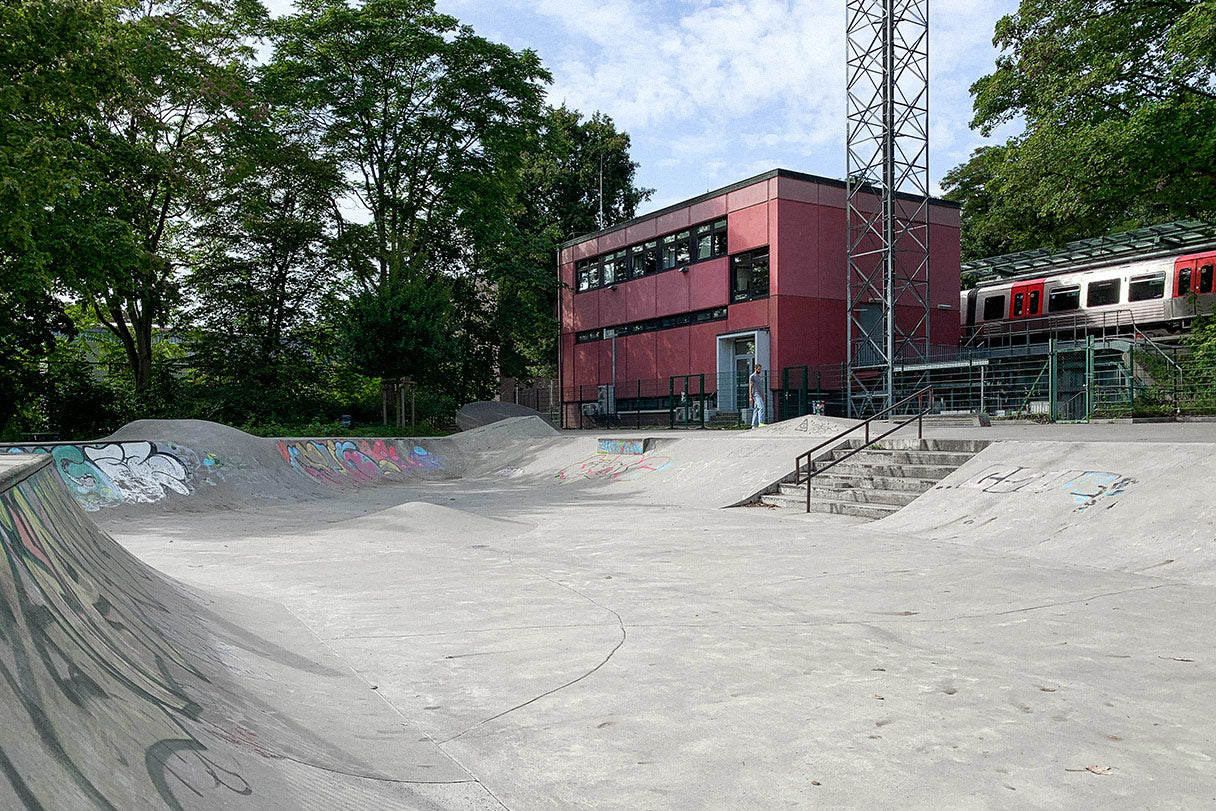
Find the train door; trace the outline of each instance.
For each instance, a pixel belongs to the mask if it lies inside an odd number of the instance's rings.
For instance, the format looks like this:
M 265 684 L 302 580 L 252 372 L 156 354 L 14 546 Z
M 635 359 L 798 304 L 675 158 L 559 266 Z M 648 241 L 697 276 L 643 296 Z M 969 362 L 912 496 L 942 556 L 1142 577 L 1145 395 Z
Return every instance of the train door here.
M 1184 297 L 1190 294 L 1194 288 L 1195 259 L 1178 259 L 1175 263 L 1175 277 L 1173 293 L 1175 297 Z
M 1039 280 L 1013 285 L 1011 289 L 1011 297 L 1009 318 L 1026 318 L 1040 316 L 1043 312 L 1043 304 L 1044 284 L 1043 280 Z

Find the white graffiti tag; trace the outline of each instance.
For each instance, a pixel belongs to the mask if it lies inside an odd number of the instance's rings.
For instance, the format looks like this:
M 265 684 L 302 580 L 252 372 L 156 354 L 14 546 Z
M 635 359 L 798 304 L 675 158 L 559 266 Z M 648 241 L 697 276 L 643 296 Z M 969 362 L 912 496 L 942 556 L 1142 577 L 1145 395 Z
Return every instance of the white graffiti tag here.
M 189 474 L 186 467 L 177 457 L 160 451 L 151 442 L 125 442 L 103 445 L 85 446 L 84 451 L 86 456 L 122 493 L 124 501 L 150 503 L 162 499 L 169 490 L 185 495 L 191 492 L 188 482 Z

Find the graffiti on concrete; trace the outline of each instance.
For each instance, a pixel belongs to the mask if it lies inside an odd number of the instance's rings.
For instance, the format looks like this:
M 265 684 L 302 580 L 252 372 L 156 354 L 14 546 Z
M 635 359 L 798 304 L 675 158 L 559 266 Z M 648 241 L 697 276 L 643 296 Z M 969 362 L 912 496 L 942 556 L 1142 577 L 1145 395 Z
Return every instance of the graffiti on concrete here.
M 971 478 L 965 485 L 988 493 L 1003 494 L 1016 493 L 1045 494 L 1055 492 L 1067 493 L 1073 500 L 1076 512 L 1082 512 L 1102 502 L 1116 499 L 1138 480 L 1112 472 L 1079 470 L 1045 471 L 1017 466 L 993 464 L 989 466 Z
M 647 449 L 648 441 L 644 439 L 598 439 L 598 453 L 622 455 L 643 455 Z
M 6 563 L 0 575 L 0 705 L 8 709 L 0 734 L 0 777 L 28 807 L 114 807 L 159 796 L 166 808 L 183 808 L 175 794 L 181 792 L 223 805 L 223 793 L 252 794 L 233 759 L 213 749 L 201 706 L 190 696 L 208 683 L 207 677 L 169 642 L 162 623 L 182 610 L 165 602 L 155 577 L 82 516 L 69 493 L 49 476 L 35 476 L 0 494 L 0 543 Z M 125 774 L 113 781 L 99 778 L 98 758 L 112 758 L 111 768 Z M 131 790 L 130 781 L 138 781 L 137 796 L 114 796 Z
M 223 475 L 223 461 L 213 454 L 197 452 L 189 448 L 172 443 L 140 441 L 73 445 L 19 446 L 6 448 L 9 453 L 35 453 L 51 455 L 58 473 L 77 500 L 87 510 L 94 511 L 124 503 L 153 503 L 165 498 L 171 491 L 185 496 L 192 493 L 195 480 L 200 479 L 212 484 L 211 474 Z
M 629 481 L 637 479 L 646 474 L 662 470 L 672 465 L 670 457 L 650 454 L 637 455 L 633 454 L 600 454 L 596 454 L 561 470 L 555 475 L 559 480 L 586 479 L 607 479 L 613 481 Z
M 412 472 L 422 472 L 443 469 L 440 458 L 417 445 L 403 456 L 395 446 L 381 439 L 356 441 L 343 439 L 313 440 L 281 440 L 276 442 L 276 448 L 285 461 L 301 476 L 323 483 L 333 485 L 355 482 L 365 482 Z
M 505 478 L 514 478 L 523 475 L 524 469 L 509 467 L 498 470 L 491 474 L 496 477 Z
M 817 436 L 824 435 L 832 435 L 837 433 L 843 429 L 840 425 L 821 419 L 814 417 L 804 417 L 794 428 L 795 431 Z

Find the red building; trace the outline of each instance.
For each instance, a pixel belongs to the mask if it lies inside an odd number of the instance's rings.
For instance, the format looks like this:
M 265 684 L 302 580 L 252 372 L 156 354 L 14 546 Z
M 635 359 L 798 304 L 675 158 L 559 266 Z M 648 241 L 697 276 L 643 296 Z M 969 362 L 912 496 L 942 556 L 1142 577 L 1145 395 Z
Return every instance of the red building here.
M 558 261 L 561 282 L 559 378 L 566 426 L 586 424 L 586 417 L 610 414 L 641 422 L 667 422 L 670 391 L 699 391 L 700 377 L 686 382 L 684 375 L 704 375 L 708 411 L 739 412 L 746 406 L 747 369 L 759 361 L 769 376 L 769 391 L 779 393 L 794 386 L 837 390 L 847 345 L 846 198 L 845 182 L 777 169 L 563 244 Z M 958 307 L 960 283 L 959 206 L 935 199 L 930 206 L 931 337 L 934 345 L 957 346 L 960 329 Z M 769 420 L 792 415 L 785 399 L 772 397 Z M 814 371 L 837 369 L 827 382 Z

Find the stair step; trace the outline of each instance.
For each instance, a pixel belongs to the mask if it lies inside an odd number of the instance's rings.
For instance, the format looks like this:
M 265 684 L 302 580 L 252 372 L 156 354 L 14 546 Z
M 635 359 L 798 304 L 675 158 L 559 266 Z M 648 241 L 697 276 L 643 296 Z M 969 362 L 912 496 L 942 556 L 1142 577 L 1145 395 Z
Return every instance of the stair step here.
M 875 487 L 855 487 L 851 486 L 839 487 L 815 485 L 811 489 L 812 500 L 845 501 L 861 503 L 872 503 L 905 506 L 920 496 L 925 491 L 916 491 L 892 489 L 882 489 Z M 800 503 L 805 504 L 806 494 L 806 485 L 781 484 L 777 495 L 799 499 Z
M 868 464 L 897 464 L 934 465 L 958 467 L 970 460 L 974 454 L 962 452 L 919 450 L 897 450 L 868 448 L 855 454 L 850 460 Z M 845 449 L 832 450 L 831 459 L 843 458 L 854 451 Z
M 858 461 L 856 457 L 831 467 L 830 472 L 838 476 L 869 477 L 882 477 L 924 479 L 938 481 L 944 478 L 955 470 L 958 466 L 946 465 L 880 464 L 867 464 Z
M 902 505 L 841 500 L 821 499 L 812 499 L 810 512 L 842 514 L 873 518 L 881 518 L 892 514 L 900 509 Z M 767 505 L 803 512 L 806 507 L 805 495 L 798 496 L 775 494 L 763 495 L 760 501 Z
M 943 451 L 974 454 L 986 448 L 991 442 L 987 440 L 953 439 L 925 439 L 887 438 L 873 443 L 870 447 L 875 449 Z M 845 445 L 850 448 L 856 448 L 864 444 L 863 439 L 850 439 Z
M 941 480 L 903 477 L 869 476 L 852 476 L 844 474 L 836 475 L 837 468 L 833 468 L 830 472 L 816 476 L 814 480 L 818 486 L 824 486 L 834 488 L 866 488 L 871 487 L 884 490 L 922 493 L 930 489 Z
M 893 514 L 898 511 L 901 507 L 890 505 L 857 503 L 853 502 L 827 501 L 818 501 L 812 500 L 811 508 L 812 512 L 839 514 L 870 518 L 877 520 Z

